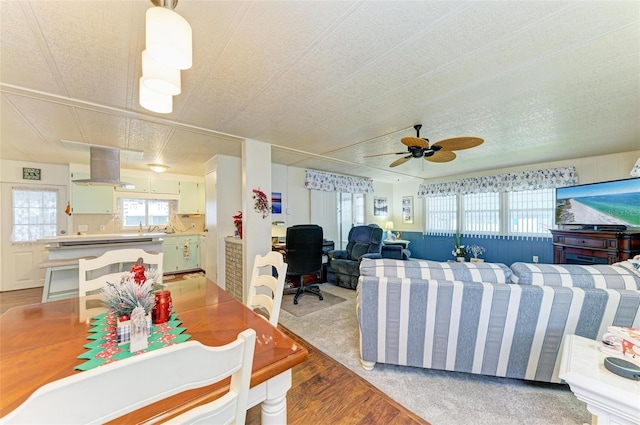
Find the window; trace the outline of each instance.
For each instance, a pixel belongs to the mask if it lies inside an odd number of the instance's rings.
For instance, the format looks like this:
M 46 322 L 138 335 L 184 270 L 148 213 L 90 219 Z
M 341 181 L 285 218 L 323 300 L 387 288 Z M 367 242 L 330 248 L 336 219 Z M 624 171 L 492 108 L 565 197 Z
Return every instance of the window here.
M 12 242 L 26 243 L 30 242 L 34 242 L 42 238 L 57 235 L 58 229 L 57 223 L 58 197 L 58 193 L 56 189 L 20 188 L 12 188 L 13 228 L 11 238 Z
M 168 225 L 171 214 L 175 212 L 176 206 L 176 201 L 170 200 L 145 199 L 137 198 L 118 198 L 118 206 L 122 216 L 122 228 L 131 228 L 138 227 L 141 225 L 145 227 L 154 226 L 164 226 Z
M 494 192 L 459 195 L 437 196 L 430 196 L 426 198 L 425 207 L 426 215 L 425 224 L 428 234 L 453 234 L 458 232 L 466 234 L 487 235 L 536 236 L 549 236 L 549 229 L 554 226 L 555 192 L 554 188 L 511 192 Z M 460 226 L 457 225 L 458 207 L 460 212 Z
M 555 196 L 555 189 L 548 188 L 536 190 L 512 192 L 508 192 L 508 225 L 507 232 L 511 235 L 549 236 L 549 229 L 553 228 L 554 222 Z
M 457 205 L 457 195 L 448 195 L 446 196 L 431 196 L 427 198 L 425 211 L 429 212 L 425 214 L 426 220 L 426 226 L 427 232 L 436 234 L 441 233 L 449 234 L 457 232 L 457 214 L 458 210 Z
M 490 192 L 486 193 L 475 193 L 462 195 L 462 199 L 463 205 L 462 209 L 463 213 L 463 221 L 462 232 L 474 234 L 497 234 L 500 229 L 500 197 L 498 192 Z

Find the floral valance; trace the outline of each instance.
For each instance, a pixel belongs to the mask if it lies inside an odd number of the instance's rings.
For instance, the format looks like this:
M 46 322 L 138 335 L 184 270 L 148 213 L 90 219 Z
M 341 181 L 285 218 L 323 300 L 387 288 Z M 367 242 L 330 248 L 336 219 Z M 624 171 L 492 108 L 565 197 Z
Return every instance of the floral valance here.
M 477 193 L 518 191 L 571 186 L 579 183 L 574 167 L 564 167 L 539 170 L 527 171 L 497 175 L 462 179 L 448 182 L 429 184 L 420 184 L 417 196 L 423 198 L 433 194 L 438 196 Z
M 369 194 L 374 192 L 372 179 L 339 175 L 313 170 L 306 170 L 305 185 L 306 189 L 311 189 L 330 192 L 359 193 L 367 193 Z

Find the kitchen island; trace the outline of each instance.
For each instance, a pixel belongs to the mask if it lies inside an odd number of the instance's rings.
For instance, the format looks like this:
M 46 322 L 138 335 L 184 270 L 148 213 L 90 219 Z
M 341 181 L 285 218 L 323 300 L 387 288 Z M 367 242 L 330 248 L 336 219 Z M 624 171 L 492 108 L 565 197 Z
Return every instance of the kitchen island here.
M 45 279 L 42 302 L 77 297 L 78 293 L 78 262 L 80 258 L 97 257 L 112 249 L 137 248 L 153 253 L 162 252 L 163 237 L 165 233 L 156 232 L 150 233 L 93 234 L 89 235 L 70 235 L 50 237 L 38 241 L 45 243 L 48 251 L 48 259 L 39 264 L 41 268 L 46 268 Z

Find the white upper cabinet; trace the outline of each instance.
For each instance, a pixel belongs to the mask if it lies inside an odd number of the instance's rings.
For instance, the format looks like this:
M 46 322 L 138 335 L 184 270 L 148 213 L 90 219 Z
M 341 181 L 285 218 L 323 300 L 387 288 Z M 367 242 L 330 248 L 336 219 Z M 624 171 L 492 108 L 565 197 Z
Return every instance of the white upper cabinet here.
M 148 193 L 149 193 L 149 177 L 139 177 L 125 176 L 121 176 L 121 180 L 127 183 L 132 183 L 135 187 L 133 188 L 121 187 L 117 187 L 114 189 L 118 192 Z
M 151 179 L 150 184 L 151 194 L 171 194 L 178 195 L 180 192 L 180 183 L 176 180 L 169 180 Z
M 187 181 L 180 182 L 180 194 L 178 212 L 182 214 L 203 214 L 204 212 L 205 197 L 204 190 L 204 183 L 200 183 Z
M 113 186 L 84 185 L 78 184 L 72 182 L 71 197 L 72 213 L 81 214 L 101 214 L 114 212 L 114 190 Z M 73 172 L 71 175 L 71 180 L 89 179 L 89 173 L 83 173 Z

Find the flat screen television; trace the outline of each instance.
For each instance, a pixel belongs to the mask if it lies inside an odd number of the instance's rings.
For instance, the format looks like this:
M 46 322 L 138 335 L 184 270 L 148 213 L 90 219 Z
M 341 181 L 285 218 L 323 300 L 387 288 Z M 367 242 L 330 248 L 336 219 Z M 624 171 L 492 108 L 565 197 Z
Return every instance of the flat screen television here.
M 556 225 L 577 225 L 582 228 L 597 229 L 601 227 L 623 228 L 640 227 L 640 178 L 627 179 L 564 187 L 556 189 Z

